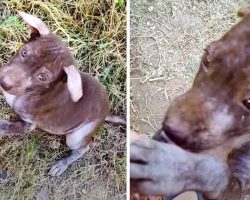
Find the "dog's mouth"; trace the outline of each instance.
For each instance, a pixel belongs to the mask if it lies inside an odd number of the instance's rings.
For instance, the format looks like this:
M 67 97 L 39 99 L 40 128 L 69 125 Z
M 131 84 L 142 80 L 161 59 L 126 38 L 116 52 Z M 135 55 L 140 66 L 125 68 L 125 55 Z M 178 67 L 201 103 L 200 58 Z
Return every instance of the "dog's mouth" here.
M 12 95 L 17 96 L 21 96 L 25 93 L 24 92 L 23 88 L 16 86 L 11 87 L 11 89 L 7 89 L 0 86 L 0 91 L 4 92 L 3 93 Z
M 169 131 L 162 128 L 163 129 L 158 130 L 154 136 L 153 135 L 153 139 L 158 141 L 167 143 L 172 144 L 174 144 L 182 148 L 185 148 L 187 145 L 187 140 L 183 138 L 183 139 L 176 137 L 175 134 L 174 134 Z
M 181 144 L 178 140 L 176 141 L 174 137 L 172 139 L 171 135 L 172 136 L 171 134 L 167 134 L 164 130 L 160 129 L 153 135 L 152 139 L 161 142 L 175 145 L 177 146 L 188 151 L 196 153 L 202 150 L 208 149 L 210 148 L 205 148 L 198 145 L 196 144 L 198 143 L 189 143 L 182 141 Z
M 169 138 L 165 132 L 161 129 L 159 130 L 153 135 L 152 139 L 153 139 L 157 141 L 171 144 L 175 144 L 176 146 L 176 143 Z

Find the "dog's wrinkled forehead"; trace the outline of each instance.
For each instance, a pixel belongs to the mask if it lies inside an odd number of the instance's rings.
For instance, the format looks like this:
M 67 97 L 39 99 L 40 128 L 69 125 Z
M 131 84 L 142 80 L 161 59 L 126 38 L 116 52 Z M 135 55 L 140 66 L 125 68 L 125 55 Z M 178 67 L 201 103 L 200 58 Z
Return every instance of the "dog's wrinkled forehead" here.
M 39 64 L 44 66 L 45 64 L 45 67 L 51 69 L 53 72 L 53 68 L 59 68 L 61 69 L 66 66 L 70 66 L 70 65 L 74 64 L 74 59 L 68 48 L 64 42 L 58 37 L 55 34 L 51 33 L 47 35 L 42 37 L 37 37 L 34 39 L 32 38 L 31 40 L 24 44 L 20 51 L 25 50 L 27 51 L 27 60 L 30 60 L 31 62 L 36 59 Z
M 232 101 L 235 96 L 237 98 L 239 92 L 244 93 L 244 89 L 248 88 L 250 80 L 250 15 L 247 15 L 238 23 L 233 27 L 220 39 L 209 44 L 205 50 L 204 54 L 201 60 L 200 69 L 196 78 L 194 82 L 194 87 L 200 87 L 208 95 L 216 97 L 218 91 L 224 91 L 218 93 L 221 96 L 225 96 L 225 99 L 221 100 L 224 101 L 232 99 Z
M 59 52 L 59 50 L 63 53 L 66 49 L 67 51 L 67 47 L 61 39 L 54 34 L 52 33 L 49 34 L 45 36 L 40 37 L 32 38 L 25 43 L 26 45 L 30 45 L 34 51 L 39 50 L 37 51 L 43 52 L 50 51 Z
M 244 67 L 248 67 L 248 64 L 250 60 L 250 15 L 247 15 L 237 24 L 219 40 L 211 43 L 206 49 L 207 57 L 208 62 L 215 63 L 213 64 L 217 63 L 221 65 L 223 64 L 223 67 L 234 68 Z
M 74 59 L 66 45 L 62 40 L 49 30 L 49 28 L 42 20 L 35 16 L 23 12 L 17 11 L 26 25 L 30 33 L 30 37 L 29 41 L 24 44 L 20 49 L 15 58 L 23 64 L 27 70 L 30 68 L 34 68 L 45 67 L 53 72 L 53 71 L 57 71 L 61 69 L 66 66 L 74 65 Z

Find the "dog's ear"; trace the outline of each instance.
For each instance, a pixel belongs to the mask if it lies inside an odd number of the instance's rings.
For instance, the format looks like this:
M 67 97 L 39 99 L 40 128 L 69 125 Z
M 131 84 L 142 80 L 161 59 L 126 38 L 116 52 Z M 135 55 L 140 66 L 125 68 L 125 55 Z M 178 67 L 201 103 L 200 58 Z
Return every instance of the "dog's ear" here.
M 214 61 L 222 55 L 225 50 L 228 46 L 227 46 L 220 40 L 216 40 L 218 41 L 214 41 L 209 44 L 206 48 L 207 49 L 204 49 L 206 53 L 206 59 L 208 62 L 212 62 Z
M 250 7 L 246 7 L 248 8 L 242 8 L 237 12 L 239 13 L 237 13 L 239 17 L 245 17 L 250 15 Z
M 74 65 L 71 65 L 67 67 L 64 67 L 64 70 L 67 75 L 67 86 L 70 93 L 71 97 L 73 101 L 73 102 L 77 102 L 82 96 L 83 95 L 82 86 L 82 82 L 80 73 Z
M 48 34 L 50 33 L 49 29 L 45 23 L 43 21 L 36 17 L 32 15 L 25 13 L 26 12 L 17 11 L 18 13 L 25 22 L 26 23 L 28 28 L 31 33 L 31 35 L 39 35 L 43 36 Z
M 213 47 L 215 46 L 214 43 L 212 43 L 205 49 L 204 49 L 206 53 L 206 60 L 209 62 L 211 62 L 216 58 L 217 54 L 216 48 Z

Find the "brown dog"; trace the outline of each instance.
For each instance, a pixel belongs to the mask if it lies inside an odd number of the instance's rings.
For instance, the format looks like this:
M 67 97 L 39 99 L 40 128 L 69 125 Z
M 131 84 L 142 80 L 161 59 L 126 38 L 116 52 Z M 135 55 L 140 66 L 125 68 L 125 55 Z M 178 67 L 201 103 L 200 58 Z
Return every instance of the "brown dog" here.
M 250 189 L 250 96 L 249 88 L 250 75 L 250 8 L 240 10 L 239 15 L 244 18 L 219 40 L 211 43 L 206 49 L 201 61 L 200 68 L 192 87 L 187 93 L 181 96 L 174 101 L 167 112 L 161 128 L 153 138 L 157 140 L 169 143 L 165 144 L 146 139 L 134 141 L 130 146 L 130 165 L 131 187 L 136 192 L 153 195 L 167 195 L 176 194 L 189 190 L 203 193 L 203 196 L 207 199 L 239 200 L 244 198 L 244 193 Z
M 6 136 L 16 134 L 31 132 L 36 126 L 53 134 L 64 135 L 68 146 L 72 151 L 67 157 L 60 160 L 52 167 L 49 173 L 54 176 L 62 174 L 68 167 L 71 164 L 85 154 L 90 149 L 88 145 L 93 134 L 105 120 L 124 123 L 120 119 L 109 116 L 109 102 L 108 97 L 104 89 L 98 81 L 86 73 L 79 72 L 75 66 L 75 60 L 64 43 L 55 34 L 51 33 L 46 24 L 36 17 L 19 11 L 20 16 L 26 22 L 31 34 L 29 41 L 22 46 L 13 59 L 8 62 L 0 71 L 0 84 L 4 95 L 8 103 L 19 117 L 16 121 L 10 122 L 3 120 L 0 121 L 0 135 Z
M 250 69 L 249 65 L 250 61 L 250 9 L 242 9 L 238 14 L 244 17 L 242 21 L 235 26 L 219 40 L 211 43 L 206 49 L 201 61 L 200 68 L 192 87 L 189 91 L 175 100 L 168 110 L 162 125 L 162 135 L 166 140 L 171 141 L 185 149 L 194 152 L 206 152 L 217 148 L 227 152 L 223 158 L 227 159 L 228 153 L 250 140 L 250 136 L 249 132 L 250 126 L 250 100 L 249 85 Z
M 250 8 L 246 8 L 239 11 L 239 16 L 243 17 L 242 21 L 237 24 L 219 40 L 211 43 L 205 50 L 204 54 L 201 60 L 199 71 L 190 90 L 175 100 L 170 106 L 162 124 L 162 128 L 154 138 L 158 140 L 163 140 L 167 142 L 173 143 L 189 151 L 197 153 L 203 153 L 218 156 L 226 162 L 229 162 L 232 175 L 239 179 L 242 187 L 249 187 L 250 175 L 249 171 L 250 167 L 250 150 L 242 145 L 250 141 L 250 83 Z M 231 152 L 237 148 L 241 148 L 229 158 L 234 160 L 228 161 L 228 157 Z M 210 180 L 213 177 L 214 181 L 220 177 L 214 177 L 212 173 L 206 173 Z

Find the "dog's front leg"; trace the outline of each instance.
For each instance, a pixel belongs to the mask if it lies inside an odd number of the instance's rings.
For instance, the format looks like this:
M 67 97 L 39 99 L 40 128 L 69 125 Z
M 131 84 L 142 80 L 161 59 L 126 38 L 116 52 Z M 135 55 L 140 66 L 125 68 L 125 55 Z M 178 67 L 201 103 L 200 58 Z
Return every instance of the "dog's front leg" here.
M 131 187 L 132 192 L 136 192 L 148 195 L 170 195 L 177 194 L 184 191 L 200 191 L 209 199 L 218 199 L 227 188 L 229 181 L 229 173 L 228 166 L 223 161 L 216 157 L 204 154 L 196 154 L 185 151 L 175 145 L 163 143 L 148 139 L 143 139 L 132 142 L 130 146 L 130 165 Z
M 76 130 L 71 133 L 66 135 L 66 142 L 69 148 L 72 150 L 70 154 L 56 162 L 51 168 L 49 172 L 50 175 L 55 176 L 59 176 L 74 162 L 83 156 L 89 149 L 89 142 L 92 135 L 100 124 L 100 123 L 101 122 L 93 121 L 82 125 Z
M 9 136 L 20 135 L 28 133 L 36 128 L 35 127 L 33 124 L 26 122 L 22 120 L 18 117 L 16 117 L 16 119 L 12 121 L 2 120 L 0 120 L 0 136 Z

